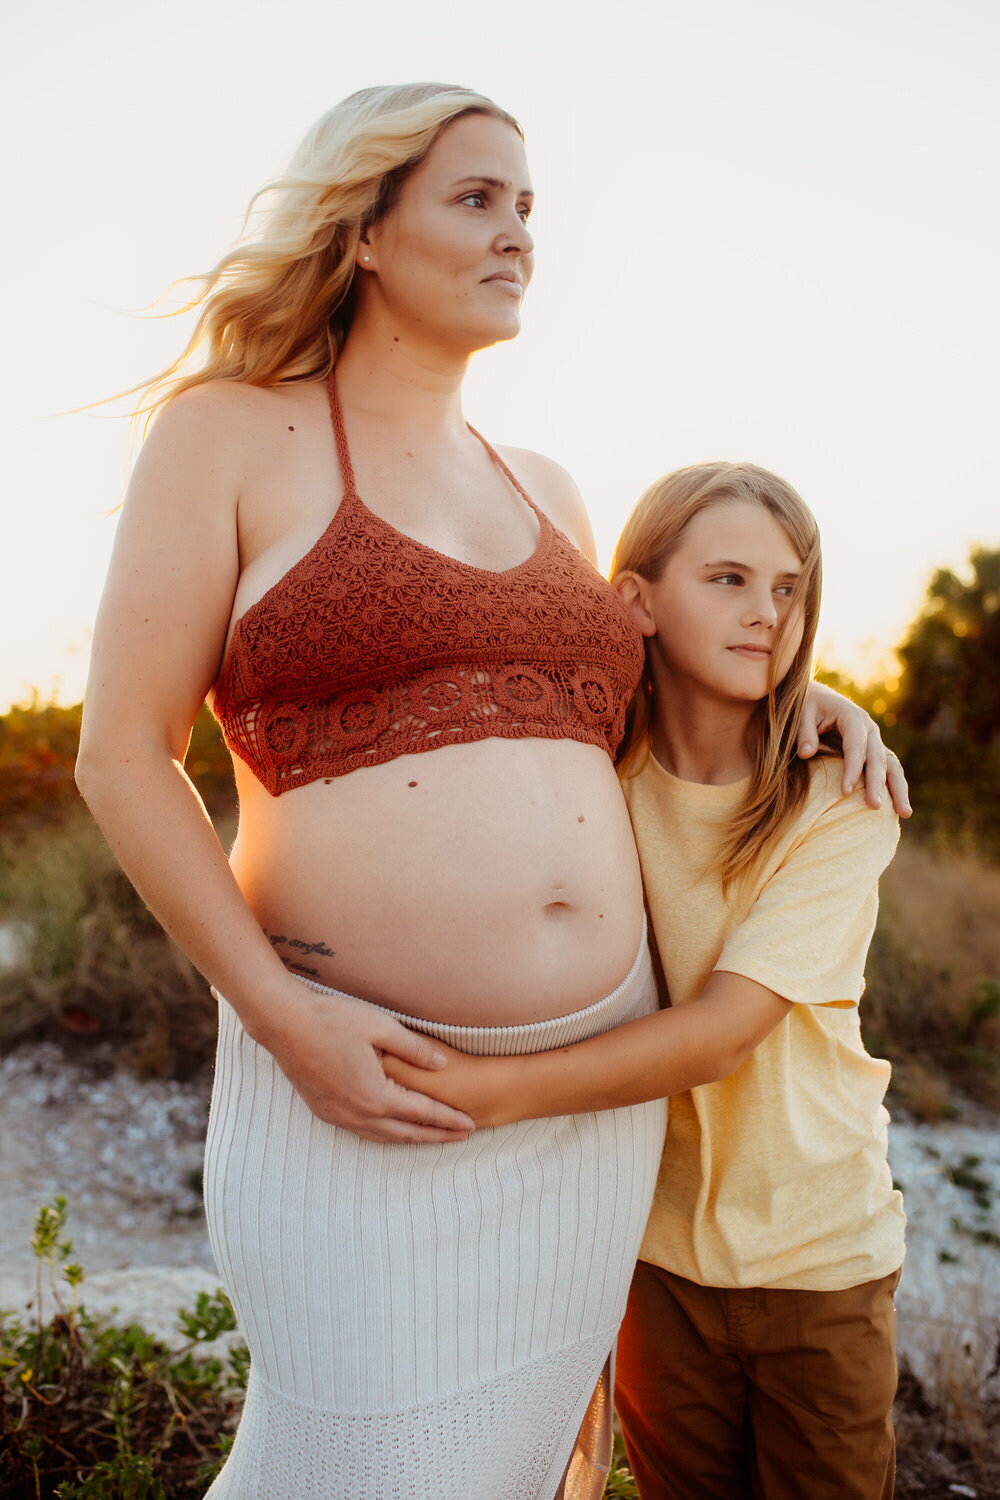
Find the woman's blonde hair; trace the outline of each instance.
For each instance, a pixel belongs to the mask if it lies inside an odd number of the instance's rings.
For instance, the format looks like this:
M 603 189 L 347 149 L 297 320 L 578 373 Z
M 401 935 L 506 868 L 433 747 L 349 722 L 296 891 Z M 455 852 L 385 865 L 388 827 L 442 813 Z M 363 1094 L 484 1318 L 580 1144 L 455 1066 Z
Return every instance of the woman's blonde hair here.
M 250 202 L 241 239 L 211 270 L 194 279 L 202 288 L 181 310 L 201 309 L 197 325 L 183 353 L 171 366 L 145 385 L 139 411 L 150 415 L 179 391 L 219 378 L 265 386 L 316 379 L 328 375 L 343 344 L 352 316 L 356 248 L 364 231 L 391 211 L 403 181 L 427 154 L 441 130 L 458 117 L 471 113 L 491 115 L 523 134 L 515 119 L 481 94 L 459 86 L 419 83 L 373 87 L 354 93 L 323 116 L 306 135 L 283 176 L 259 191 Z M 270 200 L 258 232 L 247 235 L 251 215 L 265 195 Z
M 752 464 L 717 462 L 690 466 L 662 477 L 644 492 L 626 522 L 614 554 L 611 578 L 631 571 L 652 582 L 660 578 L 686 527 L 699 512 L 714 504 L 740 502 L 760 505 L 784 528 L 802 564 L 789 609 L 777 632 L 767 696 L 756 706 L 747 732 L 752 768 L 747 796 L 732 820 L 717 861 L 725 892 L 754 873 L 766 849 L 800 809 L 808 787 L 809 767 L 795 754 L 798 724 L 812 673 L 812 660 L 821 593 L 821 553 L 818 526 L 810 510 L 786 480 Z M 618 758 L 620 776 L 634 775 L 641 768 L 649 752 L 653 699 L 648 667 L 630 705 Z M 801 616 L 802 638 L 789 669 L 779 681 L 773 677 L 782 639 Z

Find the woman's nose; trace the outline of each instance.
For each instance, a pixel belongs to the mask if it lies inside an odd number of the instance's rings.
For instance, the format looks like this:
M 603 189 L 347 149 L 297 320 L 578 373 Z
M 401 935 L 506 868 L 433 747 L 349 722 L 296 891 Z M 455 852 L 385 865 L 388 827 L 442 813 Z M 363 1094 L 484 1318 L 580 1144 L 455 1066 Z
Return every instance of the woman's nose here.
M 505 226 L 499 237 L 499 248 L 503 253 L 531 254 L 534 249 L 534 241 L 526 223 L 518 214 L 514 214 L 509 225 Z

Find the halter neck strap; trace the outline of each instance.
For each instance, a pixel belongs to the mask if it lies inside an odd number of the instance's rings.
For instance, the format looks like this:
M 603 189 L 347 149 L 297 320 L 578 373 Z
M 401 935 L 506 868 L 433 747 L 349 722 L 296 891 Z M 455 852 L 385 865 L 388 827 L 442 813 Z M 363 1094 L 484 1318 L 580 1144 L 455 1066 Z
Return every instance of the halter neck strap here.
M 345 494 L 360 501 L 356 485 L 356 481 L 347 438 L 343 412 L 335 377 L 335 370 L 331 370 L 328 380 L 329 404 Z M 548 519 L 535 503 L 508 466 L 489 442 L 471 423 L 467 423 L 468 430 L 477 438 L 493 461 L 517 492 L 538 516 L 544 525 Z
M 359 498 L 357 493 L 356 482 L 345 429 L 343 413 L 335 378 L 335 372 L 332 368 L 328 380 L 328 389 L 330 410 L 345 494 L 355 499 Z

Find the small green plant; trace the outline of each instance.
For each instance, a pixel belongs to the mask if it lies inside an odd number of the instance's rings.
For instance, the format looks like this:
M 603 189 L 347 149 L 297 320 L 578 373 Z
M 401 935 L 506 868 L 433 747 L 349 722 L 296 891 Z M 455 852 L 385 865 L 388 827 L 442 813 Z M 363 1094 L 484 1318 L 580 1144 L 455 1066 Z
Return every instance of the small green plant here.
M 985 1226 L 970 1226 L 958 1216 L 950 1216 L 950 1224 L 955 1233 L 971 1239 L 974 1243 L 995 1248 L 1000 1248 L 1000 1235 Z
M 604 1500 L 638 1500 L 639 1492 L 636 1482 L 629 1468 L 623 1442 L 617 1431 L 614 1436 L 614 1443 L 612 1461 L 604 1494 Z
M 245 1345 L 237 1342 L 224 1359 L 204 1356 L 203 1347 L 236 1328 L 231 1305 L 223 1292 L 199 1294 L 193 1311 L 181 1310 L 177 1320 L 187 1342 L 172 1350 L 136 1323 L 121 1329 L 90 1317 L 76 1299 L 85 1273 L 72 1259 L 72 1242 L 65 1237 L 66 1199 L 58 1197 L 38 1210 L 31 1239 L 37 1272 L 35 1316 L 31 1326 L 0 1313 L 0 1494 L 13 1500 L 39 1500 L 43 1495 L 72 1500 L 199 1500 L 225 1458 L 242 1402 L 250 1360 Z M 44 1314 L 47 1295 L 55 1305 L 51 1319 Z
M 981 1163 L 981 1157 L 974 1155 L 965 1155 L 959 1164 L 945 1167 L 945 1174 L 954 1185 L 971 1193 L 977 1206 L 984 1212 L 988 1211 L 992 1204 L 992 1189 L 989 1181 L 974 1171 Z

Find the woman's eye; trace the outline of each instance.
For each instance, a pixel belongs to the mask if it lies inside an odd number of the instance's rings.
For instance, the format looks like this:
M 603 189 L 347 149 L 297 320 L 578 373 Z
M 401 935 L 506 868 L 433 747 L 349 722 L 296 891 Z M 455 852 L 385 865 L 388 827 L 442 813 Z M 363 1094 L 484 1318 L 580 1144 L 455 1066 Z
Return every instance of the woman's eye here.
M 522 205 L 517 211 L 520 218 L 523 223 L 527 223 L 531 213 L 531 208 L 526 205 Z
M 485 206 L 485 195 L 480 192 L 474 192 L 465 195 L 460 201 L 463 203 L 468 203 L 474 206 L 479 207 Z
M 741 585 L 743 581 L 740 575 L 733 573 L 729 573 L 721 575 L 717 575 L 713 581 L 720 583 Z
M 785 598 L 790 598 L 794 591 L 794 584 L 787 584 L 785 585 L 781 585 L 776 588 L 775 592 Z

